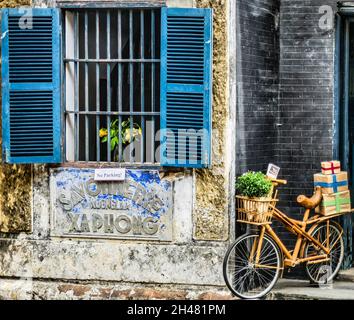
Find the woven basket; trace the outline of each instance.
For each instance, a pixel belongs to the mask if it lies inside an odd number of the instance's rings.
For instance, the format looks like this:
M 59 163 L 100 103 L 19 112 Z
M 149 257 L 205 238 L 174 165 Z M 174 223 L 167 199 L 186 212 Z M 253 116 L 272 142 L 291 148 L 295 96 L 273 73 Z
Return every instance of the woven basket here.
M 260 198 L 250 198 L 242 196 L 236 196 L 236 205 L 238 213 L 238 222 L 245 223 L 261 225 L 264 224 L 270 224 L 272 219 L 275 204 L 278 200 L 270 197 Z

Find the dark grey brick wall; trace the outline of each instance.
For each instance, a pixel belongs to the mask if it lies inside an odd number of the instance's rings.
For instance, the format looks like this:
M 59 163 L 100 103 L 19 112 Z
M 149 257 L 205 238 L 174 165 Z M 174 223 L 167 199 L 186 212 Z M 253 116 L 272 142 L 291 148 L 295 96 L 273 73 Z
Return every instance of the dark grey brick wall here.
M 289 181 L 288 187 L 283 188 L 282 207 L 293 210 L 294 216 L 301 211 L 293 204 L 299 193 L 312 194 L 313 173 L 320 171 L 320 161 L 332 158 L 333 134 L 334 29 L 324 30 L 319 27 L 319 20 L 322 15 L 318 9 L 323 5 L 331 5 L 336 12 L 336 0 L 242 0 L 238 0 L 237 65 L 238 98 L 237 105 L 237 174 L 250 170 L 265 170 L 268 162 L 275 162 L 281 166 L 281 177 Z
M 319 21 L 322 15 L 318 9 L 323 5 L 331 5 L 336 12 L 336 0 L 238 0 L 237 67 L 238 94 L 237 109 L 237 175 L 249 170 L 265 170 L 268 162 L 275 162 L 282 167 L 280 176 L 289 181 L 289 186 L 282 188 L 281 207 L 292 212 L 294 217 L 299 217 L 302 211 L 295 203 L 296 197 L 301 193 L 311 194 L 313 190 L 313 173 L 320 171 L 320 161 L 332 158 L 333 142 L 333 125 L 334 29 L 324 30 L 319 27 Z
M 279 36 L 278 32 L 279 0 L 237 0 L 237 7 L 237 124 L 237 175 L 249 170 L 266 170 L 267 163 L 275 161 L 277 140 L 277 133 L 275 125 L 277 118 L 279 86 Z
M 333 142 L 333 107 L 334 51 L 334 30 L 324 30 L 319 27 L 319 20 L 323 14 L 319 13 L 319 8 L 323 5 L 330 5 L 336 11 L 336 0 L 282 0 L 280 8 L 280 76 L 279 119 L 280 127 L 277 148 L 278 162 L 282 168 L 281 176 L 289 181 L 288 187 L 282 191 L 282 206 L 287 210 L 292 210 L 294 216 L 299 216 L 301 209 L 293 204 L 297 196 L 301 193 L 311 194 L 313 189 L 313 173 L 320 171 L 320 162 L 332 158 Z
M 333 111 L 334 47 L 334 30 L 324 30 L 320 28 L 319 22 L 322 15 L 318 9 L 323 5 L 330 5 L 336 10 L 336 1 L 316 0 L 282 0 L 280 8 L 280 41 L 279 98 L 279 134 L 276 148 L 277 162 L 282 168 L 281 177 L 288 180 L 288 185 L 281 190 L 281 197 L 280 208 L 295 218 L 302 219 L 303 209 L 296 204 L 296 197 L 300 194 L 312 195 L 313 190 L 313 174 L 320 171 L 320 162 L 332 158 L 333 150 Z M 296 238 L 283 228 L 278 227 L 278 232 L 287 244 L 294 244 Z M 301 267 L 285 275 L 291 277 L 300 277 Z
M 238 11 L 239 26 L 238 33 L 238 63 L 237 142 L 237 174 L 243 173 L 247 170 L 265 170 L 267 163 L 274 162 L 281 167 L 280 177 L 288 180 L 288 185 L 281 188 L 281 198 L 280 207 L 294 218 L 302 219 L 303 210 L 296 203 L 296 197 L 300 194 L 312 195 L 313 189 L 313 174 L 320 170 L 320 162 L 332 158 L 333 147 L 334 109 L 333 105 L 334 59 L 334 29 L 324 30 L 320 28 L 319 21 L 322 15 L 318 9 L 323 5 L 330 5 L 335 13 L 337 0 L 286 0 L 274 1 L 238 0 Z M 273 224 L 284 241 L 289 244 L 294 242 L 294 237 L 275 223 Z M 279 31 L 277 27 L 277 17 L 280 12 Z M 299 276 L 296 270 L 293 275 Z

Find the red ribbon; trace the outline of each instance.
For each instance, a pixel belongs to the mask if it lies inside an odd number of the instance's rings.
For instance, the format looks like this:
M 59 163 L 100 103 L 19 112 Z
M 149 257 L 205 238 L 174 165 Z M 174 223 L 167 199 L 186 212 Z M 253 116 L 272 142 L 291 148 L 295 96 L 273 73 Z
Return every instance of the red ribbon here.
M 331 170 L 332 172 L 332 174 L 334 174 L 334 170 L 339 169 L 340 169 L 340 166 L 334 167 L 334 164 L 335 163 L 331 162 L 331 168 L 323 168 L 322 166 L 322 170 L 326 171 Z

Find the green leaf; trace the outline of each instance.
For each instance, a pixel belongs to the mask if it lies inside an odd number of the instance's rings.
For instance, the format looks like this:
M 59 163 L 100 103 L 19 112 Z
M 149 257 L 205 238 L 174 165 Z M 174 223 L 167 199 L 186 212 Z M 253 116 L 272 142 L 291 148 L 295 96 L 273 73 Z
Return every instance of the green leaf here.
M 106 136 L 102 138 L 101 143 L 104 143 L 108 141 L 108 137 Z
M 251 197 L 262 197 L 266 196 L 271 192 L 272 184 L 262 172 L 255 172 L 251 171 L 246 173 L 239 177 L 236 182 L 236 188 L 241 195 Z
M 119 141 L 117 137 L 113 137 L 111 140 L 111 151 L 113 151 L 117 145 L 118 145 Z

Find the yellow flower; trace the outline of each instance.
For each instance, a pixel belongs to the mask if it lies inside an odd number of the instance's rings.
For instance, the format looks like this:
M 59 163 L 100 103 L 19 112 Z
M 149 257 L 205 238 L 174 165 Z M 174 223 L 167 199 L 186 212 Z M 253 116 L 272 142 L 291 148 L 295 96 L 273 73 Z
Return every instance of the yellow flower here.
M 108 135 L 108 130 L 104 128 L 100 129 L 99 133 L 99 137 L 102 138 Z
M 131 137 L 130 130 L 131 129 L 127 129 L 125 132 L 125 137 L 124 135 L 125 141 L 126 142 L 130 142 Z
M 134 128 L 133 131 L 133 137 L 135 138 L 137 136 L 141 135 L 140 131 L 142 130 L 140 129 L 138 129 Z
M 133 128 L 132 130 L 129 128 L 125 130 L 124 135 L 124 139 L 126 143 L 133 141 L 134 141 L 135 138 L 142 135 L 142 130 L 140 127 L 139 129 Z

